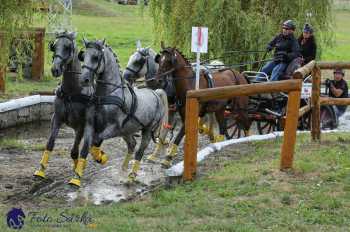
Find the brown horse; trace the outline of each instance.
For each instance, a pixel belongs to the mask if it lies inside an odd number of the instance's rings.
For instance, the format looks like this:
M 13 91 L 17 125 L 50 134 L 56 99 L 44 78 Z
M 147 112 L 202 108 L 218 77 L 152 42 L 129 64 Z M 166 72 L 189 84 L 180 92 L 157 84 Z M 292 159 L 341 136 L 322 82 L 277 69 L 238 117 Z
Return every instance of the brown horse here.
M 164 48 L 155 58 L 156 62 L 159 63 L 159 69 L 156 77 L 160 82 L 170 78 L 172 80 L 175 87 L 178 108 L 183 124 L 181 129 L 175 138 L 174 143 L 170 145 L 166 160 L 162 162 L 164 166 L 170 166 L 172 160 L 176 155 L 178 146 L 180 143 L 185 133 L 184 120 L 185 122 L 185 111 L 186 95 L 187 91 L 195 89 L 195 74 L 189 61 L 175 48 Z M 219 135 L 215 136 L 215 141 L 220 141 L 224 140 L 225 122 L 224 113 L 228 106 L 235 113 L 237 122 L 244 130 L 248 131 L 251 123 L 248 117 L 247 110 L 249 97 L 246 96 L 242 97 L 236 97 L 232 99 L 209 101 L 200 105 L 199 116 L 202 117 L 207 113 L 214 113 L 219 126 Z M 212 79 L 201 70 L 199 85 L 201 89 L 213 87 L 220 87 L 234 85 L 246 84 L 248 83 L 245 77 L 235 70 L 225 69 L 212 73 Z

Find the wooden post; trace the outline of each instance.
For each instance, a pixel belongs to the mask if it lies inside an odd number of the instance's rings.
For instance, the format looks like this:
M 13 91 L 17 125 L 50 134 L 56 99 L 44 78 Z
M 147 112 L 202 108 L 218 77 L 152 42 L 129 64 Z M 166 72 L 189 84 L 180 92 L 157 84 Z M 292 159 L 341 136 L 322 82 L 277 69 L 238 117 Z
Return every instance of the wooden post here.
M 0 93 L 5 93 L 5 82 L 6 68 L 5 66 L 1 66 L 1 63 L 0 65 Z
M 288 97 L 287 110 L 285 126 L 284 131 L 284 135 L 281 153 L 281 160 L 280 169 L 283 170 L 290 168 L 292 168 L 293 162 L 294 149 L 296 140 L 296 133 L 299 115 L 300 96 L 301 94 L 300 90 L 298 91 L 293 91 L 289 92 Z
M 3 66 L 0 61 L 0 93 L 5 93 L 5 80 L 6 70 L 6 66 Z M 3 48 L 4 44 L 3 39 L 4 35 L 1 31 L 0 34 L 0 51 Z M 4 60 L 6 60 L 5 58 Z
M 32 78 L 36 80 L 41 80 L 44 74 L 44 44 L 45 28 L 36 28 L 35 31 L 34 36 L 35 36 L 34 40 L 35 46 L 33 54 L 32 69 Z
M 320 141 L 320 136 L 321 132 L 320 127 L 320 95 L 321 75 L 321 71 L 319 67 L 315 66 L 312 71 L 312 88 L 311 105 L 312 109 L 311 122 L 311 130 L 312 140 L 315 141 Z
M 192 180 L 195 174 L 196 174 L 197 158 L 198 135 L 198 123 L 199 105 L 199 101 L 195 98 L 186 98 L 186 107 L 185 130 L 185 134 L 184 161 L 184 171 L 183 180 Z

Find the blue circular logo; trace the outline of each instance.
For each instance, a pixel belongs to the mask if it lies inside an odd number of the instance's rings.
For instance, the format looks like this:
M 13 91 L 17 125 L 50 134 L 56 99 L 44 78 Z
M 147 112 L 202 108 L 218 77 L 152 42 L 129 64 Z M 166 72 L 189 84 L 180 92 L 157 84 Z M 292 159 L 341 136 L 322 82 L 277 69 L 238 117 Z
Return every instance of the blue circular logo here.
M 24 223 L 25 215 L 22 209 L 20 208 L 12 208 L 7 214 L 7 223 L 8 227 L 9 227 L 13 229 L 20 229 L 23 227 Z

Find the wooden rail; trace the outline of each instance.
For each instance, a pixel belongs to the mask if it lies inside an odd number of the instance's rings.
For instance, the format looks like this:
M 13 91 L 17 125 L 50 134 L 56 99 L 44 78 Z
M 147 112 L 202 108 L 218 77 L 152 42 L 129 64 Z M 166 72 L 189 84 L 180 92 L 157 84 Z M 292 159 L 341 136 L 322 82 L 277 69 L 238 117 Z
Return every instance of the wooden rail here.
M 301 117 L 311 110 L 311 105 L 309 104 L 307 105 L 306 105 L 300 108 L 299 111 L 299 119 Z
M 262 93 L 281 92 L 288 92 L 288 99 L 284 138 L 281 150 L 281 156 L 280 169 L 282 170 L 292 168 L 294 149 L 296 137 L 296 132 L 298 120 L 300 99 L 302 80 L 288 80 L 284 81 L 252 84 L 248 85 L 232 86 L 208 89 L 192 90 L 187 92 L 186 107 L 185 132 L 186 133 L 185 140 L 184 172 L 183 178 L 186 180 L 192 180 L 196 173 L 198 138 L 198 120 L 199 106 L 200 102 L 221 99 L 229 99 L 236 96 L 242 96 L 253 95 Z
M 321 97 L 320 100 L 320 104 L 323 105 L 350 105 L 350 98 L 337 98 L 325 97 Z
M 350 105 L 350 98 L 336 98 L 320 97 L 321 79 L 321 69 L 334 69 L 339 68 L 346 69 L 350 69 L 350 62 L 330 62 L 320 61 L 316 62 L 312 60 L 311 62 L 295 71 L 293 75 L 293 79 L 302 79 L 311 72 L 312 78 L 312 86 L 311 109 L 312 113 L 311 120 L 311 132 L 312 138 L 315 142 L 316 140 L 320 141 L 321 137 L 320 120 L 320 105 Z M 306 112 L 306 107 L 299 110 L 299 117 Z

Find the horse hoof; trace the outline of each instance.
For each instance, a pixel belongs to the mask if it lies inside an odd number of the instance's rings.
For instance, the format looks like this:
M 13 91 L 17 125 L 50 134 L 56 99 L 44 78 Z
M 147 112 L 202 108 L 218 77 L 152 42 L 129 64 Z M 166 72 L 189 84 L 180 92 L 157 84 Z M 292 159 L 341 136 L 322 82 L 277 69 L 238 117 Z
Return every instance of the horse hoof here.
M 96 162 L 102 165 L 105 165 L 106 164 L 108 160 L 108 156 L 102 151 L 101 150 L 101 155 L 99 160 L 96 160 Z
M 225 139 L 224 135 L 218 135 L 216 136 L 215 137 L 214 142 L 221 142 L 225 140 Z
M 101 165 L 105 165 L 106 164 L 108 160 L 108 156 L 107 155 L 103 153 L 101 156 L 100 163 Z
M 169 160 L 164 160 L 164 162 L 163 160 L 161 164 L 163 168 L 167 168 L 166 169 L 171 167 L 171 161 Z
M 132 173 L 132 171 L 128 176 L 127 184 L 132 184 L 136 182 L 136 173 Z
M 37 177 L 41 179 L 46 179 L 46 177 L 45 172 L 41 170 L 37 170 L 36 172 L 35 170 L 34 177 Z
M 71 186 L 73 186 L 79 188 L 80 188 L 81 184 L 81 181 L 80 180 L 76 178 L 72 178 L 69 182 L 68 184 Z
M 155 155 L 153 154 L 149 155 L 146 159 L 148 161 L 152 163 L 156 163 L 157 160 Z

